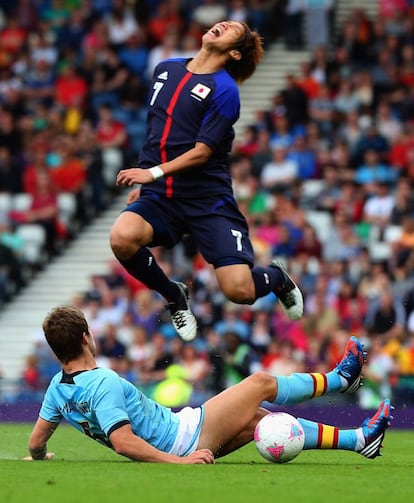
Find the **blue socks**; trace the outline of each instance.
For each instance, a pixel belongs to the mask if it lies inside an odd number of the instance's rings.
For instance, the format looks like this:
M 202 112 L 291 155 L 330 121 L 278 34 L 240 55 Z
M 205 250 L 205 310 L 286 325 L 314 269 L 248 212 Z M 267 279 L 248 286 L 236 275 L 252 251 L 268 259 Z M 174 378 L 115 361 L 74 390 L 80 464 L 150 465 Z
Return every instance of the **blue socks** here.
M 342 390 L 347 381 L 334 370 L 328 373 L 295 373 L 288 376 L 276 376 L 277 384 L 277 394 L 273 403 L 280 405 L 287 405 L 299 403 L 313 398 L 321 396 L 329 392 L 337 392 Z
M 353 429 L 340 429 L 336 427 L 315 422 L 300 418 L 298 420 L 304 430 L 305 438 L 304 450 L 315 449 L 337 449 L 355 451 L 364 448 L 365 442 L 361 428 Z

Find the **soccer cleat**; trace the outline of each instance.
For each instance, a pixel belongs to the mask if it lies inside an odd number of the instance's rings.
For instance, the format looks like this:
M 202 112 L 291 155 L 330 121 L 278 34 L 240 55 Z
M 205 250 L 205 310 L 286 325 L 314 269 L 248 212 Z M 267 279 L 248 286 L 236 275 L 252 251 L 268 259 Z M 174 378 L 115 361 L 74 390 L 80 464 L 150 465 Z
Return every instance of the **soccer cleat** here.
M 341 361 L 336 367 L 336 372 L 346 379 L 349 385 L 341 393 L 350 392 L 355 392 L 362 385 L 360 372 L 361 374 L 362 367 L 366 360 L 366 353 L 362 344 L 355 336 L 349 337 L 349 339 L 345 348 L 345 351 Z
M 271 267 L 277 267 L 281 272 L 284 280 L 282 285 L 275 287 L 273 291 L 277 297 L 284 311 L 290 320 L 297 320 L 303 315 L 303 297 L 300 290 L 291 278 L 281 263 L 275 260 L 271 262 Z
M 187 286 L 180 282 L 175 282 L 180 291 L 180 298 L 178 302 L 171 302 L 165 307 L 170 311 L 173 325 L 180 337 L 185 341 L 191 341 L 197 336 L 197 322 L 189 306 L 189 294 Z
M 388 399 L 383 400 L 374 416 L 371 418 L 366 418 L 362 424 L 362 429 L 365 439 L 365 445 L 362 449 L 357 451 L 360 454 L 367 458 L 372 459 L 383 454 L 381 452 L 382 442 L 385 435 L 385 431 L 388 427 L 392 418 L 390 412 L 393 408 L 390 404 L 390 400 Z

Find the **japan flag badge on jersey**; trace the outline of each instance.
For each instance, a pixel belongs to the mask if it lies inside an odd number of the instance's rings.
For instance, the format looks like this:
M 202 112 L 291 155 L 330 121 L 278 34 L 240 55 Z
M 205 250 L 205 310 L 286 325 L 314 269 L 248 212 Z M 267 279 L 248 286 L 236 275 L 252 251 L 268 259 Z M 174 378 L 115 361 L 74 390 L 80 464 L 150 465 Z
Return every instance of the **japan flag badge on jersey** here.
M 211 91 L 211 88 L 207 87 L 207 86 L 200 83 L 199 83 L 195 85 L 191 91 L 191 93 L 197 96 L 202 99 L 205 99 Z

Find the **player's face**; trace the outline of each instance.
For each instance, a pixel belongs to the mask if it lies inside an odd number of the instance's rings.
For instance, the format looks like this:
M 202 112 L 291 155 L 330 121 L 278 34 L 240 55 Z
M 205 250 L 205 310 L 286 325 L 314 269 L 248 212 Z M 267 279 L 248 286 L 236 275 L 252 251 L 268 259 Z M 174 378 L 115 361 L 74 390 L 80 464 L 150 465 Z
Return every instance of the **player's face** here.
M 207 46 L 220 48 L 224 50 L 227 50 L 234 47 L 243 38 L 245 30 L 243 25 L 241 23 L 233 21 L 224 21 L 214 25 L 209 31 L 204 34 L 203 39 L 203 43 Z

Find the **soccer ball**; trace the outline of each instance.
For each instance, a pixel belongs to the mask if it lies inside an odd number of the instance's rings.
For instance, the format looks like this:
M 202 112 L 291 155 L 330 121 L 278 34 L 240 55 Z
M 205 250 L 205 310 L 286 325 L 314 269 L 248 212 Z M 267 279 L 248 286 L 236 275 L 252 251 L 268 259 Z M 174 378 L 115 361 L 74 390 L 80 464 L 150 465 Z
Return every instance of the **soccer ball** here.
M 304 431 L 298 420 L 290 414 L 282 412 L 276 412 L 269 414 L 262 418 L 256 426 L 254 436 L 254 442 L 259 453 L 267 460 L 274 463 L 285 463 L 292 460 L 300 453 L 303 448 L 305 439 Z

